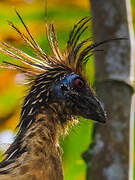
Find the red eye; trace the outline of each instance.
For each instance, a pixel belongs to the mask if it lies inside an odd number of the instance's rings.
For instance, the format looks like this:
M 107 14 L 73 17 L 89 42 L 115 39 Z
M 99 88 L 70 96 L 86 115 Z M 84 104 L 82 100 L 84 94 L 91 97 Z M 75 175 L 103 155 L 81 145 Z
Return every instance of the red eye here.
M 84 81 L 80 79 L 75 79 L 74 83 L 76 88 L 80 89 L 84 87 Z

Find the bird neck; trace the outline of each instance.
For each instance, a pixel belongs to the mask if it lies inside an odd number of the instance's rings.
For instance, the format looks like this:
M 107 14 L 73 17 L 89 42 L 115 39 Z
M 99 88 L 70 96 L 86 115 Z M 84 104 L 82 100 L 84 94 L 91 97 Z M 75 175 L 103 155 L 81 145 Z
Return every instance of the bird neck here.
M 77 119 L 72 117 L 69 112 L 67 114 L 66 112 L 66 108 L 64 104 L 59 104 L 53 103 L 46 107 L 46 108 L 42 106 L 39 111 L 35 116 L 33 116 L 32 122 L 33 122 L 30 127 L 28 127 L 23 135 L 23 139 L 22 139 L 20 148 L 22 149 L 26 149 L 30 157 L 34 157 L 33 153 L 38 153 L 40 148 L 42 152 L 43 150 L 45 154 L 49 154 L 51 152 L 55 154 L 56 153 L 58 153 L 60 157 L 61 156 L 59 142 L 59 138 L 62 134 L 63 135 L 67 134 L 68 130 L 68 128 L 78 122 L 78 120 Z M 21 136 L 21 133 L 20 135 L 17 136 Z
M 62 129 L 61 124 L 57 121 L 53 112 L 46 112 L 45 110 L 43 111 L 42 111 L 34 117 L 35 119 L 31 126 L 27 130 L 24 135 L 23 140 L 22 147 L 25 146 L 27 147 L 26 150 L 30 152 L 28 153 L 32 153 L 33 149 L 35 152 L 36 147 L 40 147 L 44 149 L 44 146 L 45 148 L 46 144 L 51 145 L 53 145 L 53 147 L 59 147 L 59 136 L 61 135 L 61 131 Z M 47 148 L 44 150 L 47 151 Z
M 1 173 L 6 173 L 10 175 L 14 174 L 13 176 L 17 177 L 19 173 L 19 177 L 18 180 L 22 179 L 29 179 L 29 174 L 31 174 L 34 179 L 39 179 L 48 180 L 52 179 L 55 180 L 60 179 L 58 180 L 63 180 L 63 171 L 61 159 L 61 149 L 59 143 L 59 137 L 67 132 L 67 130 L 70 125 L 74 125 L 78 120 L 72 118 L 69 111 L 70 104 L 68 107 L 61 103 L 57 104 L 53 103 L 46 106 L 42 106 L 38 107 L 38 111 L 32 115 L 29 110 L 28 112 L 25 105 L 22 110 L 25 112 L 24 120 L 22 117 L 20 125 L 19 131 L 14 142 L 13 143 L 6 152 L 7 156 L 1 164 Z M 29 108 L 31 109 L 31 104 L 29 104 Z
M 16 139 L 7 152 L 8 155 L 1 166 L 4 170 L 0 172 L 4 172 L 8 175 L 10 175 L 14 177 L 18 177 L 18 180 L 23 179 L 29 179 L 29 175 L 30 175 L 35 179 L 49 180 L 51 179 L 55 180 L 60 179 L 58 180 L 63 180 L 63 171 L 61 157 L 61 150 L 59 144 L 59 137 L 61 134 L 61 124 L 57 122 L 55 115 L 51 110 L 46 111 L 44 110 L 45 111 L 41 111 L 34 117 L 34 121 L 31 125 L 25 132 L 22 137 L 21 133 L 17 135 Z M 5 172 L 5 168 L 6 166 L 6 170 Z

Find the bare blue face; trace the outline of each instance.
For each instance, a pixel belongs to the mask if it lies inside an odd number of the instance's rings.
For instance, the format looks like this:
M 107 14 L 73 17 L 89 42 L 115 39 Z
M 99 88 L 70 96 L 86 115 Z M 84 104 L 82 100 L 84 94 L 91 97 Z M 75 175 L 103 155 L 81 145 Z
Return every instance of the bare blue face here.
M 55 84 L 54 85 L 53 90 L 53 94 L 56 100 L 63 100 L 66 102 L 71 102 L 71 107 L 73 110 L 73 114 L 76 115 L 81 116 L 85 118 L 90 119 L 101 122 L 105 122 L 106 118 L 106 115 L 102 104 L 101 103 L 93 93 L 89 87 L 86 81 L 80 76 L 74 73 L 72 73 L 62 78 Z
M 80 92 L 84 90 L 85 90 L 85 83 L 86 85 L 85 81 L 78 75 L 73 73 L 71 74 L 68 75 L 68 76 L 61 78 L 61 79 L 54 87 L 55 96 L 58 98 L 61 98 L 66 100 L 66 99 L 70 98 L 69 95 L 70 97 L 70 92 L 75 92 L 73 93 L 77 92 L 75 93 L 79 92 L 79 90 L 81 91 Z M 78 81 L 78 85 L 77 83 Z M 80 88 L 79 87 L 80 85 Z

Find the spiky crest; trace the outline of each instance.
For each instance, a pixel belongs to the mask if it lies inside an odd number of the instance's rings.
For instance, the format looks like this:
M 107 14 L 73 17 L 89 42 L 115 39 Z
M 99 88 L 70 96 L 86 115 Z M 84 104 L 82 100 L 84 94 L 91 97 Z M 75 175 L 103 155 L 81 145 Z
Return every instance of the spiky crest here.
M 32 48 L 34 53 L 39 57 L 37 58 L 31 57 L 31 56 L 3 42 L 0 42 L 0 51 L 9 56 L 23 63 L 21 64 L 23 65 L 19 65 L 3 61 L 3 65 L 0 66 L 0 67 L 10 69 L 17 70 L 23 73 L 29 77 L 33 79 L 38 75 L 44 73 L 50 69 L 57 68 L 55 67 L 60 67 L 65 68 L 66 72 L 67 68 L 71 70 L 71 72 L 76 72 L 74 73 L 82 74 L 82 73 L 87 62 L 90 56 L 96 51 L 95 48 L 107 42 L 109 42 L 113 40 L 120 40 L 124 38 L 118 38 L 106 40 L 98 43 L 92 43 L 92 41 L 90 38 L 86 39 L 81 42 L 79 42 L 80 37 L 87 28 L 90 20 L 90 17 L 85 17 L 78 22 L 73 28 L 69 36 L 69 38 L 67 42 L 67 46 L 65 51 L 63 54 L 59 49 L 56 36 L 54 26 L 53 24 L 47 25 L 47 23 L 46 22 L 47 30 L 47 36 L 49 44 L 53 54 L 52 56 L 48 56 L 41 48 L 35 40 L 23 20 L 19 13 L 16 10 L 16 13 L 18 17 L 22 23 L 26 31 L 27 35 L 23 34 L 14 24 L 14 23 L 9 21 L 9 25 L 15 30 L 26 43 L 26 44 Z
M 94 47 L 89 38 L 85 40 L 80 43 L 78 43 L 79 38 L 86 29 L 91 18 L 87 17 L 86 17 L 79 21 L 74 27 L 71 33 L 70 34 L 69 39 L 67 43 L 67 47 L 64 53 L 61 53 L 61 52 L 58 46 L 57 39 L 55 33 L 54 25 L 53 24 L 47 25 L 47 36 L 50 47 L 53 53 L 53 56 L 48 56 L 40 47 L 35 40 L 18 12 L 16 10 L 16 13 L 23 25 L 26 31 L 27 35 L 23 34 L 12 22 L 8 22 L 13 29 L 17 30 L 16 31 L 27 44 L 28 45 L 32 48 L 34 52 L 38 57 L 38 58 L 31 57 L 31 56 L 3 42 L 0 42 L 0 51 L 9 56 L 13 58 L 22 62 L 22 65 L 19 65 L 7 62 L 4 61 L 2 66 L 1 67 L 20 71 L 25 74 L 30 78 L 34 78 L 38 75 L 44 73 L 49 69 L 51 69 L 60 66 L 65 67 L 65 71 L 68 67 L 73 72 L 77 73 L 81 73 L 83 68 L 83 66 L 86 61 L 88 57 L 92 52 L 90 52 L 93 48 Z

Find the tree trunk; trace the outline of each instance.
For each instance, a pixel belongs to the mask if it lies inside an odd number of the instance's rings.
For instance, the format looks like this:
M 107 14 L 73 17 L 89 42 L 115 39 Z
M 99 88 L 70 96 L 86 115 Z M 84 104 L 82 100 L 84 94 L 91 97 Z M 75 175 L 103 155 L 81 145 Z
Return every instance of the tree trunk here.
M 104 49 L 104 52 L 99 52 L 95 54 L 95 69 L 96 77 L 97 93 L 100 98 L 104 103 L 107 114 L 108 119 L 105 125 L 99 124 L 95 124 L 93 134 L 93 142 L 83 156 L 87 164 L 87 180 L 133 180 L 133 146 L 134 110 L 133 92 L 134 92 L 133 86 L 134 74 L 134 54 L 133 52 L 134 42 L 133 30 L 131 18 L 130 4 L 129 4 L 128 0 L 91 0 L 91 7 L 93 23 L 93 31 L 94 41 L 97 42 L 108 39 L 115 38 L 129 38 L 126 40 L 112 41 L 104 45 L 101 49 Z

